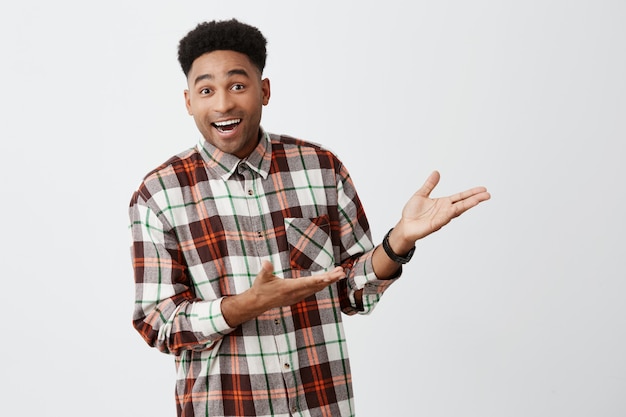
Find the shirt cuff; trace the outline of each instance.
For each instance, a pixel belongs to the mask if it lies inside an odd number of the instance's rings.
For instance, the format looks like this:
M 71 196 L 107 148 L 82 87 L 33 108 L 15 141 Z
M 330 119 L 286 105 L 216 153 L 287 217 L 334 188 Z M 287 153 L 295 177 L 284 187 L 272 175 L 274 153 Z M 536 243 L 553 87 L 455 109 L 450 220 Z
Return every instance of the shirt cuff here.
M 361 273 L 355 275 L 354 282 L 357 289 L 363 289 L 365 294 L 372 294 L 377 293 L 383 290 L 400 277 L 402 273 L 402 265 L 393 276 L 387 279 L 379 279 L 374 271 L 373 264 L 373 254 L 374 250 L 371 250 L 360 259 L 361 267 Z
M 221 337 L 235 330 L 229 326 L 222 313 L 221 306 L 223 297 L 215 300 L 198 302 L 196 304 L 197 308 L 193 318 L 194 322 L 192 326 L 205 336 L 213 340 L 217 337 Z

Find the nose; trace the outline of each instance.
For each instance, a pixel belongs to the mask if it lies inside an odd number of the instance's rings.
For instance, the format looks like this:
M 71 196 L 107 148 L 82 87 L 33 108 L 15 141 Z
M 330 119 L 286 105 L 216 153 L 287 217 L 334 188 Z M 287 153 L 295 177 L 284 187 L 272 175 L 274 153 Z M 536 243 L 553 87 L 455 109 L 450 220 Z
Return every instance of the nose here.
M 232 109 L 234 103 L 228 91 L 217 91 L 214 95 L 213 106 L 215 111 L 221 113 L 226 113 Z

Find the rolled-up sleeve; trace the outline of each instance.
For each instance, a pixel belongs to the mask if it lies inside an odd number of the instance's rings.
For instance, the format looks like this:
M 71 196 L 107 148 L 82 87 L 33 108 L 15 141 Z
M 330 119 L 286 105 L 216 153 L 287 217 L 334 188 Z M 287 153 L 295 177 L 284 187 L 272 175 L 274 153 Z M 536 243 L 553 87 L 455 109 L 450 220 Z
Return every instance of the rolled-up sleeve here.
M 346 291 L 343 296 L 342 311 L 347 314 L 368 314 L 372 312 L 387 288 L 400 277 L 402 269 L 391 279 L 380 280 L 375 274 L 372 263 L 372 257 L 374 249 L 369 224 L 353 183 L 347 170 L 342 163 L 337 175 L 338 208 L 340 216 L 341 244 L 342 252 L 341 257 L 343 266 L 347 276 L 345 282 L 340 285 L 340 290 Z M 362 305 L 356 301 L 355 292 L 362 290 Z
M 229 327 L 221 312 L 221 298 L 210 300 L 201 300 L 195 296 L 192 283 L 183 260 L 183 255 L 171 226 L 160 213 L 160 209 L 150 204 L 149 199 L 143 196 L 140 189 L 132 197 L 129 209 L 130 229 L 132 238 L 131 251 L 135 284 L 135 304 L 133 314 L 133 325 L 147 343 L 165 353 L 179 354 L 182 349 L 201 350 L 209 349 L 226 334 L 234 330 Z

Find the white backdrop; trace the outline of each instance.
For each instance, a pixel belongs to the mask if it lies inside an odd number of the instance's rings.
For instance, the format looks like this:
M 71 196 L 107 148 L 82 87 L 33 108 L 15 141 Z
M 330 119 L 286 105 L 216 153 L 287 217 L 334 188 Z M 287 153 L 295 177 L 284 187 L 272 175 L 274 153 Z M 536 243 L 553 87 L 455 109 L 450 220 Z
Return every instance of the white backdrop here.
M 174 416 L 174 359 L 148 347 L 131 327 L 133 293 L 126 211 L 130 197 L 145 173 L 172 155 L 194 144 L 199 134 L 183 105 L 184 78 L 176 60 L 177 41 L 200 21 L 235 17 L 259 27 L 270 41 L 266 75 L 272 81 L 272 98 L 262 120 L 265 129 L 323 143 L 335 151 L 349 167 L 366 208 L 376 241 L 397 221 L 402 205 L 434 168 L 443 175 L 434 196 L 443 196 L 477 185 L 487 185 L 493 198 L 418 244 L 417 254 L 371 316 L 346 318 L 358 416 L 501 417 L 626 416 L 626 316 L 624 144 L 626 131 L 626 3 L 617 0 L 443 1 L 434 2 L 288 1 L 111 1 L 98 3 L 66 1 L 5 2 L 0 8 L 1 90 L 2 258 L 2 382 L 0 414 L 4 416 Z

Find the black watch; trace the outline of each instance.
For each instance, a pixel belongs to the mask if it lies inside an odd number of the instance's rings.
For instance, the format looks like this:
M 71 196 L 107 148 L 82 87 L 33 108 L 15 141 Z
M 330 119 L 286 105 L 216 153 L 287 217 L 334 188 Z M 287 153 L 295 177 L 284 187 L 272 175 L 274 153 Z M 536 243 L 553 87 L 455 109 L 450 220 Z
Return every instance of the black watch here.
M 393 252 L 389 244 L 389 236 L 393 228 L 387 232 L 382 242 L 383 249 L 384 249 L 388 257 L 395 262 L 400 264 L 404 264 L 408 263 L 411 259 L 415 251 L 415 246 L 404 256 L 400 256 Z

